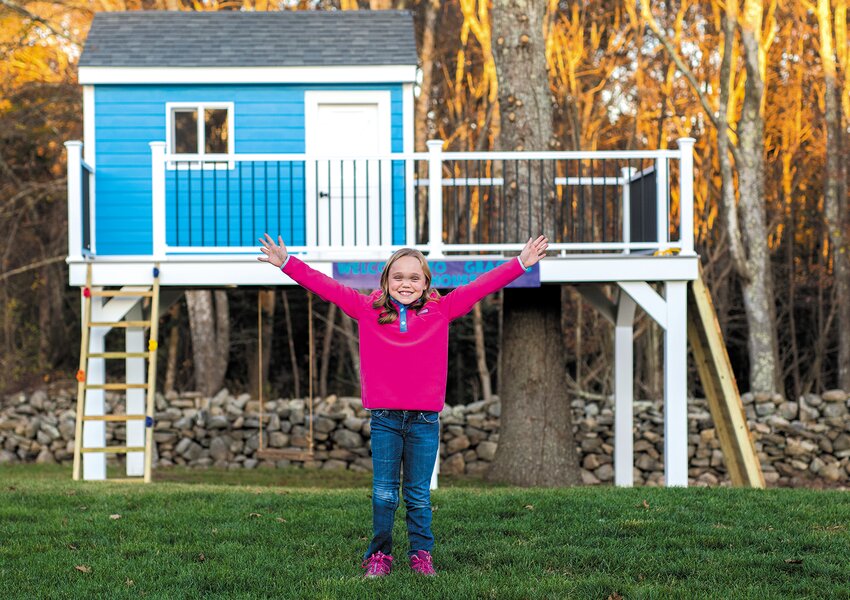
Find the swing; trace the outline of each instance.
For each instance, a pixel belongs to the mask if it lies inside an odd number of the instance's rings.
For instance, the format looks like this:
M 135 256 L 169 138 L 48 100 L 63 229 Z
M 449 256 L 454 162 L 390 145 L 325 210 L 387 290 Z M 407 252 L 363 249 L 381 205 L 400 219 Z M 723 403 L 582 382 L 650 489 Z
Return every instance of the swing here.
M 263 440 L 263 422 L 265 417 L 263 387 L 263 356 L 262 303 L 260 293 L 258 292 L 258 365 L 259 432 L 259 444 L 256 456 L 261 459 L 303 461 L 313 460 L 315 454 L 313 436 L 313 395 L 312 391 L 314 351 L 313 346 L 313 326 L 312 293 L 308 293 L 308 329 L 309 351 L 308 415 L 309 429 L 308 438 L 308 446 L 306 450 L 299 448 L 265 448 Z

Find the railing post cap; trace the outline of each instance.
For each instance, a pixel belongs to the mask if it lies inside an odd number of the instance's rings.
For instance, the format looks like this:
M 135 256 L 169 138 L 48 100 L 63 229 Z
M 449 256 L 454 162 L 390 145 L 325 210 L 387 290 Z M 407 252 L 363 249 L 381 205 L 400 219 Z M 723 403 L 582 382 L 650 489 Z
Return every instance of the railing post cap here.
M 148 143 L 152 150 L 165 149 L 166 143 L 167 142 L 161 141 L 152 141 Z
M 78 140 L 69 140 L 64 143 L 65 148 L 78 148 L 83 146 L 83 142 Z
M 684 145 L 689 145 L 695 144 L 696 140 L 695 138 L 689 137 L 683 137 L 677 139 L 677 142 L 680 148 Z
M 441 150 L 445 141 L 437 139 L 438 140 L 427 140 L 426 145 L 431 152 Z

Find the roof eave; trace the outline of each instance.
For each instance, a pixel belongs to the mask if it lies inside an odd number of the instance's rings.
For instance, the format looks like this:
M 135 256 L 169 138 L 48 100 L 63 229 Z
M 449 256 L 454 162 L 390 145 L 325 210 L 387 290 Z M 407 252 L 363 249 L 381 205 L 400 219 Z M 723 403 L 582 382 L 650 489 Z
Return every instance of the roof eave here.
M 80 66 L 78 72 L 78 82 L 82 85 L 115 84 L 218 84 L 298 83 L 303 84 L 315 83 L 329 84 L 359 83 L 411 83 L 416 81 L 416 64 L 406 65 L 386 65 L 267 67 L 137 67 L 115 66 Z

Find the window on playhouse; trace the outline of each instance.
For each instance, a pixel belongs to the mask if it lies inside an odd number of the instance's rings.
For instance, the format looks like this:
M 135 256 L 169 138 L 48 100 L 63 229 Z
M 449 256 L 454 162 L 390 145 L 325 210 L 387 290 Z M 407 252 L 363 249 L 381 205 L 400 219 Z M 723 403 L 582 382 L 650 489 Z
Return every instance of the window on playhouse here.
M 168 104 L 168 149 L 171 154 L 199 155 L 202 159 L 198 161 L 174 161 L 169 164 L 169 168 L 198 168 L 202 165 L 206 168 L 232 168 L 232 164 L 224 160 L 225 155 L 233 153 L 233 104 L 177 103 Z

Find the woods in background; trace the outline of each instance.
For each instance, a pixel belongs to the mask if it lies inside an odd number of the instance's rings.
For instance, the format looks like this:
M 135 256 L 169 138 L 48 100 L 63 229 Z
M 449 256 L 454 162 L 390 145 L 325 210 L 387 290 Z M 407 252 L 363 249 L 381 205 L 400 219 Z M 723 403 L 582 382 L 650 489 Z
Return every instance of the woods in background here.
M 402 8 L 414 11 L 423 79 L 416 105 L 417 150 L 433 137 L 446 140 L 445 150 L 588 150 L 666 148 L 678 137 L 696 137 L 695 205 L 697 245 L 742 390 L 779 391 L 791 397 L 834 387 L 850 388 L 850 255 L 847 251 L 848 149 L 850 89 L 846 0 L 635 1 L 537 1 L 544 14 L 512 13 L 506 30 L 498 25 L 510 3 L 481 0 L 290 0 L 70 0 L 66 2 L 0 0 L 0 233 L 0 390 L 27 386 L 44 377 L 71 379 L 79 343 L 79 290 L 67 288 L 64 140 L 82 139 L 81 89 L 76 83 L 75 66 L 93 13 L 114 10 L 370 10 Z M 181 300 L 163 321 L 161 375 L 166 388 L 192 389 L 221 384 L 252 391 L 257 384 L 257 306 L 264 314 L 268 383 L 276 395 L 304 395 L 307 389 L 306 298 L 297 290 L 267 292 L 258 306 L 256 289 L 212 292 L 199 291 Z M 565 381 L 573 393 L 597 395 L 611 392 L 611 334 L 608 326 L 568 287 L 561 296 L 562 341 L 567 362 Z M 485 302 L 479 324 L 474 312 L 453 329 L 449 385 L 450 402 L 479 398 L 491 384 L 497 394 L 501 303 L 498 298 Z M 315 301 L 315 391 L 357 393 L 356 325 Z M 499 56 L 511 43 L 528 51 L 528 88 L 538 90 L 534 115 L 547 121 L 532 148 L 513 133 L 532 111 L 528 98 L 514 90 L 500 88 Z M 644 317 L 636 326 L 638 395 L 660 396 L 660 336 L 656 325 Z M 675 212 L 679 190 L 671 189 L 671 201 Z

